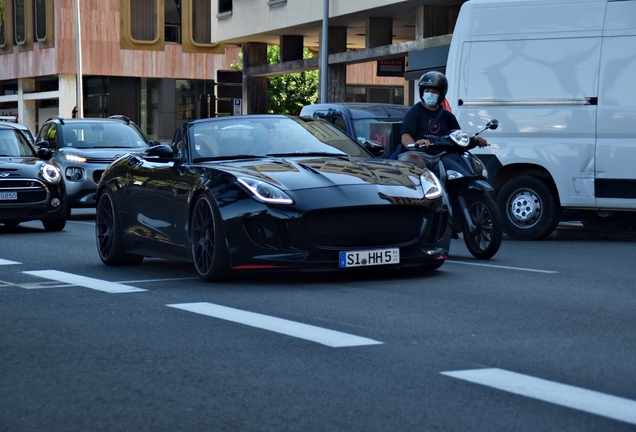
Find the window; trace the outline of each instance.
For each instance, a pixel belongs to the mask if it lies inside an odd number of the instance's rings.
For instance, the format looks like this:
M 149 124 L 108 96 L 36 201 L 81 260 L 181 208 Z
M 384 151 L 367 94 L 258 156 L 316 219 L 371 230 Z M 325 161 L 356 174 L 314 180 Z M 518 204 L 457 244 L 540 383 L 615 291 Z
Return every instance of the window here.
M 166 42 L 180 43 L 181 39 L 181 0 L 165 0 L 165 17 L 164 24 L 165 22 L 164 38 Z
M 167 4 L 172 7 L 172 12 L 178 3 L 174 0 L 120 0 L 120 17 L 121 21 L 120 44 L 120 49 L 147 50 L 155 50 L 160 51 L 164 49 L 165 43 L 165 27 L 166 13 L 164 5 Z M 170 35 L 175 36 L 174 30 Z
M 211 43 L 211 4 L 210 0 L 192 0 L 192 10 L 197 12 L 192 15 L 192 37 L 195 43 Z M 231 7 L 231 0 L 230 3 L 230 9 Z
M 0 47 L 4 47 L 6 45 L 7 35 L 7 29 L 5 23 L 5 16 L 6 0 L 0 0 Z
M 25 0 L 14 0 L 14 30 L 15 42 L 17 45 L 21 45 L 25 44 L 26 40 L 26 21 Z
M 220 14 L 231 14 L 233 9 L 232 4 L 232 0 L 219 0 L 218 5 L 219 9 L 218 12 Z
M 157 37 L 157 22 L 156 18 L 157 14 L 157 4 L 156 0 L 132 0 L 130 3 L 130 15 L 131 21 L 130 32 L 133 39 L 140 41 L 154 41 Z
M 35 0 L 35 37 L 37 41 L 44 41 L 47 36 L 47 25 L 46 0 Z

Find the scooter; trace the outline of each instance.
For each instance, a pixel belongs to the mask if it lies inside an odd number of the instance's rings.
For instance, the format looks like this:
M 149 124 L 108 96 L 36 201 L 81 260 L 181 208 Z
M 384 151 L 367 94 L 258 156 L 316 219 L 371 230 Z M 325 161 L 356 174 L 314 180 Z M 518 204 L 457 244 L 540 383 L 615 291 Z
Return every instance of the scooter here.
M 427 165 L 440 179 L 445 186 L 451 202 L 453 215 L 452 220 L 453 238 L 458 239 L 461 232 L 467 248 L 472 255 L 479 259 L 489 259 L 495 255 L 501 244 L 503 233 L 503 223 L 499 208 L 493 198 L 494 190 L 487 180 L 487 171 L 482 162 L 468 150 L 477 147 L 476 136 L 488 129 L 495 130 L 498 126 L 498 121 L 493 119 L 488 122 L 484 128 L 472 137 L 462 130 L 454 130 L 450 134 L 438 137 L 428 137 L 431 146 L 444 147 L 444 151 L 433 156 L 423 152 L 419 155 L 425 160 Z M 414 143 L 406 147 L 412 149 L 423 147 Z

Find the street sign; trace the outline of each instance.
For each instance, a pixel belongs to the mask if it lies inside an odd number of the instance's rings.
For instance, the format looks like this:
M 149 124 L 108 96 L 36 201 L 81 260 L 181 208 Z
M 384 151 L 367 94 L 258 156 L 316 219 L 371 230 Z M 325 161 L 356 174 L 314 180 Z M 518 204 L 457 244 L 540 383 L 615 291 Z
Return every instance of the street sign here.
M 234 98 L 233 101 L 233 115 L 237 116 L 242 114 L 242 99 L 236 98 Z

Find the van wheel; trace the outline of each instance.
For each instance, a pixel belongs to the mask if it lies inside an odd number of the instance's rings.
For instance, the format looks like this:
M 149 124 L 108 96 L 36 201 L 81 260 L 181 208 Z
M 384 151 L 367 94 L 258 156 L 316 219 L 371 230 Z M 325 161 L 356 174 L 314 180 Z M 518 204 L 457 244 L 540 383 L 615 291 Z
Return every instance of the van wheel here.
M 559 222 L 560 216 L 560 206 L 553 191 L 544 179 L 536 176 L 525 175 L 514 178 L 509 181 L 502 187 L 497 196 L 497 203 L 503 216 L 504 232 L 513 239 L 522 240 L 538 240 L 546 237 L 554 231 Z

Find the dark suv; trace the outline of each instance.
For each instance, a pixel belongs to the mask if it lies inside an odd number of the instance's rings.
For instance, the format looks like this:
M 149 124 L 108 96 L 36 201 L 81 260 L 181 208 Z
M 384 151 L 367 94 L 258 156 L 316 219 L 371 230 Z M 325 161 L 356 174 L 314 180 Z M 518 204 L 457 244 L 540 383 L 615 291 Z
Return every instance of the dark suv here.
M 383 103 L 344 102 L 307 105 L 302 108 L 300 115 L 325 119 L 339 128 L 356 140 L 376 156 L 388 158 L 400 141 L 400 130 L 402 120 L 406 112 L 411 107 L 402 105 Z M 380 143 L 385 150 L 377 151 L 369 146 L 369 141 Z
M 94 207 L 96 187 L 104 170 L 112 161 L 125 154 L 142 152 L 155 143 L 148 139 L 135 123 L 123 116 L 114 116 L 109 118 L 77 118 L 67 119 L 60 117 L 51 118 L 44 123 L 36 138 L 36 147 L 41 148 L 49 148 L 53 154 L 52 162 L 60 168 L 66 187 L 68 208 Z

